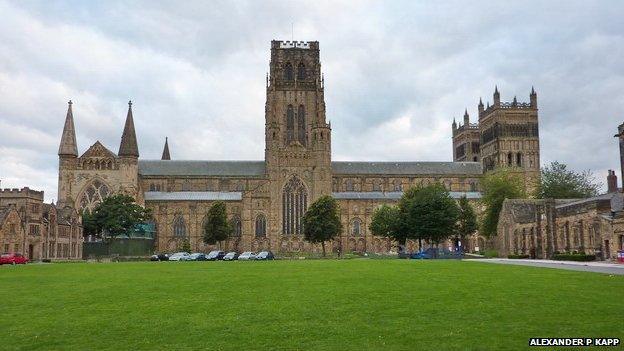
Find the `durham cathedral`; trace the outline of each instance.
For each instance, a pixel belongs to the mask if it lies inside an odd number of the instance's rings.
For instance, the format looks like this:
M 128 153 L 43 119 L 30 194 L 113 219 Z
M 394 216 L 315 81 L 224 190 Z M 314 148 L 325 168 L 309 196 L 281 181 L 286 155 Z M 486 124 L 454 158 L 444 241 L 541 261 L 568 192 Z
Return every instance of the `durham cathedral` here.
M 479 101 L 477 122 L 472 123 L 466 110 L 462 123 L 452 122 L 453 162 L 363 162 L 331 161 L 332 128 L 327 121 L 318 42 L 271 41 L 270 73 L 267 78 L 265 113 L 265 160 L 249 161 L 175 160 L 166 141 L 161 160 L 141 160 L 133 120 L 132 106 L 130 102 L 118 153 L 114 152 L 98 141 L 79 156 L 76 140 L 72 105 L 70 101 L 59 149 L 58 208 L 70 207 L 80 211 L 92 209 L 109 194 L 122 193 L 133 196 L 137 202 L 152 210 L 155 229 L 155 251 L 175 251 L 187 240 L 195 252 L 211 249 L 202 242 L 202 224 L 211 205 L 216 201 L 224 201 L 234 230 L 232 238 L 221 248 L 242 251 L 267 249 L 281 253 L 319 250 L 303 240 L 302 218 L 308 206 L 320 196 L 330 195 L 339 201 L 343 228 L 342 235 L 328 245 L 333 251 L 380 252 L 396 251 L 394 244 L 385 238 L 373 236 L 368 229 L 374 209 L 384 203 L 395 203 L 406 188 L 436 182 L 443 184 L 454 198 L 464 196 L 474 201 L 481 197 L 479 182 L 484 172 L 499 167 L 508 167 L 522 176 L 528 189 L 539 179 L 540 159 L 537 95 L 532 89 L 528 102 L 503 102 L 496 87 L 492 103 Z M 476 235 L 465 244 L 470 251 L 485 246 L 484 238 Z

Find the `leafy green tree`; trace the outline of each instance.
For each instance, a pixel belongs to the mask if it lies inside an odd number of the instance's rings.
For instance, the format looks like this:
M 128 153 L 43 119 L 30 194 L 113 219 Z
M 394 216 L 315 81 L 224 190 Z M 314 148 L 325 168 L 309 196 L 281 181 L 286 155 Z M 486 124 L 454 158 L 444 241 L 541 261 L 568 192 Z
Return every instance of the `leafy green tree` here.
M 305 214 L 303 219 L 304 239 L 311 243 L 321 243 L 324 257 L 326 254 L 325 242 L 333 239 L 342 232 L 342 226 L 339 214 L 339 206 L 336 200 L 330 196 L 322 196 L 312 204 Z
M 191 251 L 191 246 L 189 240 L 185 238 L 179 247 L 178 251 L 182 252 L 186 252 L 190 253 Z
M 216 201 L 210 208 L 207 214 L 207 217 L 203 227 L 203 239 L 204 243 L 212 245 L 216 244 L 228 239 L 233 232 L 233 228 L 227 218 L 226 205 L 223 201 Z
M 525 190 L 522 179 L 519 175 L 512 173 L 507 169 L 502 168 L 486 174 L 481 181 L 482 195 L 481 201 L 485 207 L 484 214 L 480 225 L 482 234 L 489 237 L 490 236 L 496 235 L 498 222 L 503 203 L 505 199 L 510 199 L 525 198 Z
M 88 210 L 84 210 L 82 214 L 82 218 L 83 234 L 85 236 L 92 235 L 96 236 L 100 236 L 101 232 L 99 231 L 101 230 L 98 226 L 95 220 L 95 216 L 89 211 Z
M 400 230 L 406 238 L 415 239 L 419 239 L 419 245 L 422 249 L 422 240 L 427 240 L 437 245 L 442 241 L 454 233 L 455 227 L 459 214 L 459 210 L 457 204 L 450 196 L 448 191 L 440 183 L 435 183 L 427 186 L 408 189 L 403 195 L 399 203 L 399 209 L 402 219 L 400 222 Z
M 388 237 L 400 243 L 405 244 L 406 238 L 402 236 L 405 232 L 400 230 L 400 223 L 401 219 L 399 210 L 397 206 L 392 206 L 384 204 L 374 210 L 369 229 L 373 235 Z
M 574 198 L 585 198 L 598 195 L 601 184 L 595 181 L 594 175 L 588 170 L 581 172 L 577 172 L 567 169 L 566 165 L 556 161 L 541 169 L 541 181 L 537 189 L 536 197 L 541 198 L 569 199 Z
M 458 202 L 459 216 L 455 228 L 455 236 L 462 241 L 467 237 L 473 234 L 477 231 L 478 227 L 477 218 L 473 206 L 469 202 L 465 196 L 461 196 Z
M 151 211 L 135 203 L 135 200 L 130 196 L 122 194 L 117 194 L 106 198 L 96 207 L 91 215 L 94 218 L 88 220 L 94 220 L 93 228 L 98 233 L 103 232 L 107 234 L 109 238 L 114 238 L 120 235 L 128 234 L 132 230 L 139 224 L 151 219 Z

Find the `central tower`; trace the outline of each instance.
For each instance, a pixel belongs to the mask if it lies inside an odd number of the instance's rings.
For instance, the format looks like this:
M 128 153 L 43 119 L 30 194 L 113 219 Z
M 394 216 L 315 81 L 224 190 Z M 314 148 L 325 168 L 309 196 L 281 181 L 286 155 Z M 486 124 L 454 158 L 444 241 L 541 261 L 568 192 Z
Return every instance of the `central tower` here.
M 319 42 L 273 41 L 271 43 L 270 73 L 267 78 L 267 95 L 265 107 L 265 138 L 266 142 L 265 157 L 271 196 L 271 214 L 279 217 L 271 219 L 270 232 L 276 236 L 302 236 L 302 217 L 309 204 L 321 196 L 331 194 L 331 126 L 326 122 L 323 79 L 319 57 Z

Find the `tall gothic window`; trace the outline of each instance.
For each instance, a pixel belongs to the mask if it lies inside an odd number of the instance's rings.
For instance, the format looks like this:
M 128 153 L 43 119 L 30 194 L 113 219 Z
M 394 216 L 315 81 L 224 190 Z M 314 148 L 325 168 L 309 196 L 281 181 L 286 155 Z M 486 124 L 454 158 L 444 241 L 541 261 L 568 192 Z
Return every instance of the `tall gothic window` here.
M 177 237 L 186 237 L 186 227 L 184 219 L 181 215 L 177 215 L 174 220 L 173 224 L 173 228 L 174 236 Z
M 286 63 L 285 67 L 284 68 L 284 79 L 288 81 L 294 80 L 293 79 L 293 68 L 291 64 L 292 63 Z
M 263 214 L 259 214 L 256 218 L 255 225 L 255 233 L 256 237 L 265 237 L 266 235 L 266 218 Z
M 303 234 L 303 217 L 307 208 L 307 192 L 303 183 L 300 179 L 294 177 L 285 185 L 283 192 L 283 199 L 282 203 L 283 209 L 283 235 L 299 235 Z
M 303 105 L 300 105 L 298 109 L 297 121 L 298 127 L 298 139 L 301 144 L 305 146 L 306 144 L 306 126 L 305 113 L 305 109 Z
M 361 234 L 361 220 L 357 218 L 352 221 L 351 230 L 353 236 L 360 236 Z
M 84 212 L 86 210 L 91 211 L 100 203 L 107 197 L 110 195 L 110 188 L 105 184 L 99 180 L 96 179 L 86 187 L 81 196 L 79 204 L 80 208 L 80 212 Z
M 507 158 L 507 162 L 508 166 L 512 166 L 513 158 L 512 153 L 508 153 Z
M 294 111 L 293 106 L 288 104 L 286 117 L 287 117 L 286 127 L 287 131 L 287 142 L 289 143 L 295 139 L 295 135 L 294 126 L 295 122 Z
M 306 71 L 305 66 L 303 63 L 299 63 L 297 71 L 297 80 L 305 80 L 306 78 Z
M 516 163 L 518 167 L 522 167 L 522 155 L 521 153 L 517 153 L 516 156 Z
M 240 237 L 242 233 L 242 225 L 241 220 L 239 216 L 234 216 L 232 219 L 231 223 L 234 230 L 233 235 L 233 236 Z

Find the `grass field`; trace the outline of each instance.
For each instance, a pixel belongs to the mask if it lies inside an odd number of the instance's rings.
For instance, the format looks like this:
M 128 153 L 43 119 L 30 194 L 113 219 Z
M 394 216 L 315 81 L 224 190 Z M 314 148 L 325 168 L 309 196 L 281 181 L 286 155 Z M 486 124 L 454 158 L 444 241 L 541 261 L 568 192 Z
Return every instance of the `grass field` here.
M 378 260 L 357 259 L 259 262 L 159 262 L 92 264 L 36 264 L 14 267 L 0 266 L 0 317 L 0 350 L 254 350 L 258 349 L 281 350 L 515 350 L 528 348 L 528 337 L 624 337 L 624 277 L 540 268 L 452 261 Z

